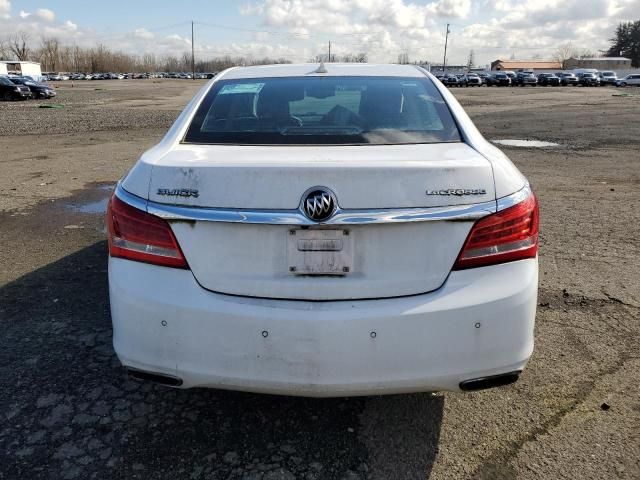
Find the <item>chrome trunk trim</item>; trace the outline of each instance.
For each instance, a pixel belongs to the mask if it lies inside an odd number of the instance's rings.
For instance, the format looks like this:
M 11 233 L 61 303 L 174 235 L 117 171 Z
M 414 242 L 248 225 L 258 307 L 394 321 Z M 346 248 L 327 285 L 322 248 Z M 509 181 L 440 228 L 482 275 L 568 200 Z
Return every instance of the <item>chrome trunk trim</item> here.
M 501 211 L 505 209 L 515 205 L 523 201 L 527 198 L 532 194 L 532 190 L 528 182 L 524 187 L 520 190 L 510 195 L 497 199 L 497 211 Z
M 338 207 L 332 217 L 323 222 L 315 222 L 309 219 L 299 209 L 285 210 L 255 210 L 191 207 L 163 204 L 143 199 L 126 191 L 119 182 L 114 193 L 123 201 L 137 208 L 170 221 L 205 221 L 235 223 L 295 225 L 311 226 L 316 225 L 351 225 L 435 221 L 467 221 L 476 220 L 496 212 L 496 201 L 491 201 L 477 204 L 422 208 L 374 209 L 342 209 Z

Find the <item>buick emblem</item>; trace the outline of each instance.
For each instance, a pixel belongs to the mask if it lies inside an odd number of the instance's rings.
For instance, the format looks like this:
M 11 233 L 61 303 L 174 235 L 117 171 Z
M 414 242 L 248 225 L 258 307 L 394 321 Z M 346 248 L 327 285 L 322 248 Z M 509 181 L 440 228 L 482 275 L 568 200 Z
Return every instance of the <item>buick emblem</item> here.
M 305 216 L 311 220 L 318 222 L 321 222 L 331 217 L 337 208 L 337 201 L 334 193 L 324 187 L 314 187 L 306 192 L 302 198 L 301 209 Z

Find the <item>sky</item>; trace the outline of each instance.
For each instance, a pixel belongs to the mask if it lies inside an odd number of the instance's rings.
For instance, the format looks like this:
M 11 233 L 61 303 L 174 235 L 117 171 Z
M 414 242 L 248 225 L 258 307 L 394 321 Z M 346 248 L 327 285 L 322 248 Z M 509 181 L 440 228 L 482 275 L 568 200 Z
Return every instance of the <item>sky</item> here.
M 109 0 L 100 2 L 72 0 L 0 0 L 0 39 L 18 31 L 27 32 L 36 46 L 42 37 L 57 37 L 62 43 L 89 47 L 101 43 L 113 49 L 135 54 L 178 55 L 191 50 L 191 21 L 194 21 L 196 58 L 204 59 L 225 55 L 252 57 L 286 58 L 294 62 L 304 62 L 327 51 L 329 40 L 336 55 L 365 52 L 370 62 L 396 62 L 399 54 L 408 53 L 410 61 L 423 60 L 440 63 L 443 59 L 446 25 L 450 24 L 447 64 L 466 64 L 470 51 L 474 50 L 476 65 L 483 66 L 497 59 L 550 59 L 559 45 L 569 42 L 578 50 L 600 51 L 606 49 L 617 24 L 623 21 L 640 20 L 640 0 L 299 0 L 252 0 L 226 1 L 182 0 L 178 2 L 142 0 Z

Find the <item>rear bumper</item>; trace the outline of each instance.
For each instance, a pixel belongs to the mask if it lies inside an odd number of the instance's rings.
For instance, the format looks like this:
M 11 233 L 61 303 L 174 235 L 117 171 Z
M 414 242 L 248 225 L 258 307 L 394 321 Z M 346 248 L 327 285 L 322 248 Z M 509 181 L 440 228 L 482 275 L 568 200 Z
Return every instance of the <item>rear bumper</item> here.
M 268 393 L 311 396 L 335 396 L 448 390 L 459 391 L 460 383 L 468 380 L 522 370 L 532 353 L 537 291 L 537 258 L 495 266 L 452 272 L 445 284 L 435 292 L 403 298 L 358 301 L 316 302 L 257 299 L 216 294 L 199 287 L 190 272 L 109 258 L 109 280 L 115 351 L 126 367 L 180 378 L 183 388 L 200 386 Z

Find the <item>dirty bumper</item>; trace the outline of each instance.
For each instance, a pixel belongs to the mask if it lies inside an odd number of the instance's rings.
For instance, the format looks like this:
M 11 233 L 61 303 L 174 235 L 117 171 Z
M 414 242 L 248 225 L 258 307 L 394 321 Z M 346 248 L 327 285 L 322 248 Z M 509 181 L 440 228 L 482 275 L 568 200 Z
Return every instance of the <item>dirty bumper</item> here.
M 318 396 L 359 395 L 421 391 L 458 390 L 461 381 L 521 370 L 532 354 L 537 280 L 536 259 L 451 273 L 444 286 L 432 293 L 393 299 L 327 302 L 285 301 L 230 296 L 210 292 L 199 286 L 189 271 L 146 265 L 119 259 L 109 259 L 110 283 L 115 350 L 123 364 L 131 368 L 178 377 L 182 388 L 207 387 L 291 395 Z

